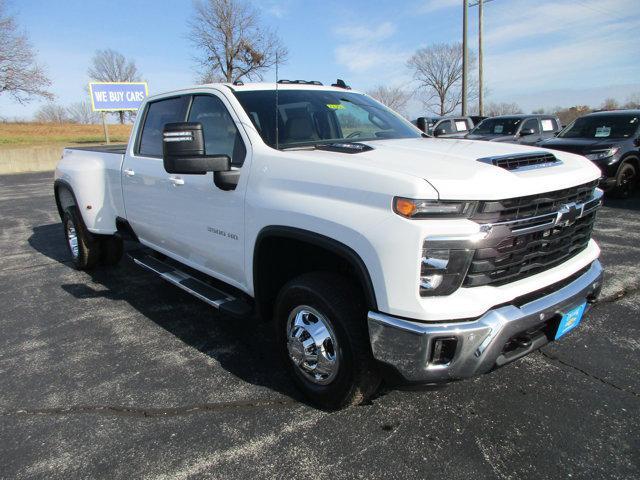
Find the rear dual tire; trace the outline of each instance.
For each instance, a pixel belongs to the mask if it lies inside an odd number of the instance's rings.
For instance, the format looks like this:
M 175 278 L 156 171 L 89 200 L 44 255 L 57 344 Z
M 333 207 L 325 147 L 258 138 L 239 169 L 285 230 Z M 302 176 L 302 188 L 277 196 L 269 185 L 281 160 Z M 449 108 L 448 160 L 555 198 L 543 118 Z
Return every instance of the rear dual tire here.
M 123 243 L 121 238 L 117 235 L 99 235 L 93 234 L 87 230 L 76 206 L 71 206 L 65 209 L 62 220 L 67 248 L 71 257 L 74 268 L 78 270 L 91 270 L 99 264 L 108 265 L 114 265 L 118 263 L 122 256 L 123 250 Z

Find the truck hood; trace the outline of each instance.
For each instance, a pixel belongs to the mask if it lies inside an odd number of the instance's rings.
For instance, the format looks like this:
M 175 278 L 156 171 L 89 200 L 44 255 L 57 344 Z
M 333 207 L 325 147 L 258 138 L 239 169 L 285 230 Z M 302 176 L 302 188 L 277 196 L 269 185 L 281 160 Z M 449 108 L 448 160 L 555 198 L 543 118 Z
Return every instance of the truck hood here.
M 461 200 L 495 200 L 536 194 L 570 187 L 592 181 L 600 177 L 600 170 L 583 157 L 569 153 L 546 150 L 536 147 L 465 140 L 447 139 L 418 138 L 414 139 L 378 140 L 365 143 L 374 149 L 353 154 L 347 153 L 331 153 L 335 155 L 344 156 L 347 162 L 362 162 L 362 164 L 422 178 L 437 190 L 440 199 Z M 553 153 L 562 163 L 547 167 L 528 170 L 510 171 L 477 160 L 486 157 L 514 154 L 532 153 L 541 151 Z
M 596 150 L 614 147 L 619 145 L 623 140 L 619 139 L 615 140 L 609 139 L 593 139 L 571 138 L 551 138 L 543 141 L 539 143 L 540 146 L 556 150 L 560 150 L 583 155 L 590 153 L 594 150 Z
M 495 142 L 511 142 L 515 141 L 516 137 L 515 135 L 509 135 L 487 134 L 474 134 L 470 133 L 465 135 L 465 138 L 472 140 L 481 140 Z

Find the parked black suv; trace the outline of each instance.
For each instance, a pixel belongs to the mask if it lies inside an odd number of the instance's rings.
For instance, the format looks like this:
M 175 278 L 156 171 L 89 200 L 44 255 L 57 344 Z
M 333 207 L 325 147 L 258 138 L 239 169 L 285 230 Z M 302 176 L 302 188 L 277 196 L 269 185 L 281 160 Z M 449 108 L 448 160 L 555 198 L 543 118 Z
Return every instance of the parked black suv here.
M 499 116 L 485 119 L 464 137 L 468 139 L 515 143 L 530 145 L 535 144 L 546 138 L 554 137 L 561 129 L 559 120 L 552 116 L 530 114 L 532 115 L 521 114 L 517 115 L 511 115 Z
M 543 141 L 538 144 L 542 147 L 576 153 L 585 156 L 596 164 L 602 171 L 601 185 L 603 189 L 608 190 L 617 196 L 628 197 L 637 185 L 640 172 L 640 110 L 621 110 L 592 113 L 577 119 L 558 134 L 556 138 Z

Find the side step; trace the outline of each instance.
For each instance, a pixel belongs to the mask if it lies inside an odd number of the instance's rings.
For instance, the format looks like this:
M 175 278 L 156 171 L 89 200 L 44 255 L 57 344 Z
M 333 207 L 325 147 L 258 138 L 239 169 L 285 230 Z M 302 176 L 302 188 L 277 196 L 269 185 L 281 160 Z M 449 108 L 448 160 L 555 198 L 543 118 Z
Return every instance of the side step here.
M 237 317 L 244 317 L 248 315 L 252 312 L 251 306 L 246 302 L 233 296 L 202 281 L 170 264 L 155 257 L 147 251 L 143 250 L 136 250 L 128 252 L 128 256 L 138 265 L 148 270 L 157 274 L 162 278 L 219 310 L 224 313 Z

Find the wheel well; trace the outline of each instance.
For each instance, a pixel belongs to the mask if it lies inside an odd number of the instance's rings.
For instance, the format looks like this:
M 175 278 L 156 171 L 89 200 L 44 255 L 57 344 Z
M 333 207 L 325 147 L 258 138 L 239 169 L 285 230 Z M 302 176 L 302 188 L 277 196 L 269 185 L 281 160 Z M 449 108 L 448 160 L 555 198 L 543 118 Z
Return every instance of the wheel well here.
M 636 173 L 640 174 L 640 159 L 634 155 L 630 155 L 626 157 L 625 157 L 620 164 L 621 166 L 625 163 L 629 163 L 633 165 L 636 169 Z
M 76 202 L 75 196 L 70 186 L 64 182 L 57 180 L 54 185 L 54 191 L 56 204 L 60 218 L 62 219 L 65 209 L 71 206 L 77 205 L 77 200 Z
M 365 265 L 357 254 L 347 246 L 327 237 L 310 232 L 286 227 L 261 232 L 256 243 L 253 270 L 256 306 L 258 313 L 263 320 L 272 320 L 274 303 L 281 288 L 290 280 L 306 272 L 321 271 L 338 273 L 351 280 L 361 293 L 367 307 L 372 310 L 377 309 L 372 283 Z

